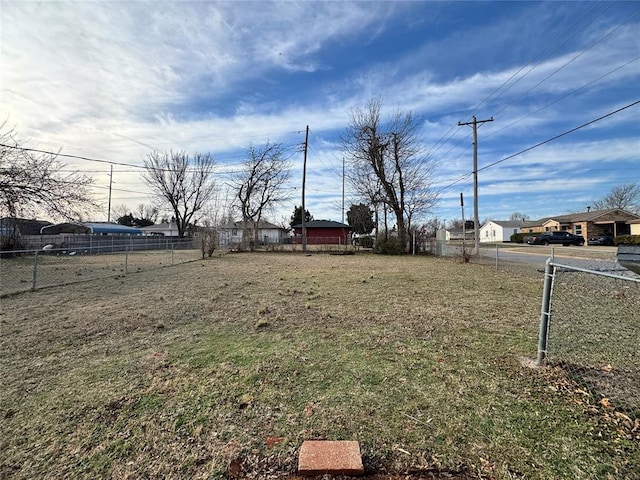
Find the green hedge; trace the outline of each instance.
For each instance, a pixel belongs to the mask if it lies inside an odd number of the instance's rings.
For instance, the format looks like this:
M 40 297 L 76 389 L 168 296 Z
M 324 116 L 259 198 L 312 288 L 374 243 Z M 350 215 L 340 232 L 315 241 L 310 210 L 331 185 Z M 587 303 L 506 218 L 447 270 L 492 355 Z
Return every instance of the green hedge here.
M 614 239 L 614 244 L 617 245 L 640 245 L 640 235 L 619 235 L 621 236 L 616 236 Z
M 373 248 L 374 246 L 374 240 L 372 236 L 361 236 L 363 237 L 358 237 L 354 239 L 352 243 L 353 243 L 354 246 L 360 246 L 364 248 Z
M 515 233 L 510 236 L 510 242 L 515 243 L 524 243 L 524 238 L 526 235 L 530 235 L 531 234 L 521 233 Z
M 398 237 L 390 237 L 386 239 L 383 237 L 377 239 L 374 251 L 379 254 L 392 255 L 400 255 L 405 253 L 404 249 L 398 240 Z

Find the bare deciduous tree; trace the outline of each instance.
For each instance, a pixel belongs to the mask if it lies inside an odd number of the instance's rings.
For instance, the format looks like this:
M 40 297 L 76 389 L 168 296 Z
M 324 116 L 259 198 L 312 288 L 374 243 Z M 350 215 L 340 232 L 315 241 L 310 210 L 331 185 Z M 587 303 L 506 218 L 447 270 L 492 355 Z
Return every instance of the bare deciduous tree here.
M 283 150 L 281 144 L 273 144 L 268 142 L 262 147 L 256 147 L 251 144 L 239 173 L 235 174 L 232 181 L 235 187 L 237 204 L 241 212 L 243 224 L 243 243 L 248 243 L 250 233 L 253 242 L 249 242 L 250 246 L 257 244 L 259 223 L 262 219 L 266 210 L 289 198 L 284 188 L 289 178 L 290 162 L 283 157 Z
M 25 147 L 23 142 L 16 138 L 13 131 L 6 129 L 4 122 L 0 127 L 0 209 L 3 215 L 13 218 L 24 216 L 36 216 L 42 214 L 55 218 L 78 220 L 85 216 L 97 207 L 88 188 L 93 184 L 93 179 L 76 171 L 66 172 L 66 165 L 59 160 L 56 154 L 41 153 Z
M 342 138 L 343 149 L 350 162 L 349 181 L 352 187 L 365 198 L 372 202 L 374 196 L 380 195 L 383 203 L 395 214 L 400 245 L 407 246 L 407 233 L 415 216 L 426 212 L 436 204 L 437 196 L 430 187 L 434 164 L 425 156 L 419 137 L 420 121 L 411 113 L 398 112 L 384 123 L 381 118 L 382 103 L 378 100 L 371 100 L 364 109 L 354 108 L 351 114 L 351 122 Z
M 529 215 L 524 214 L 520 212 L 517 211 L 510 214 L 509 221 L 527 221 L 530 219 Z
M 640 184 L 636 183 L 629 183 L 613 187 L 610 192 L 601 199 L 593 202 L 593 207 L 595 210 L 614 209 L 621 209 L 630 211 L 634 213 L 640 212 Z
M 152 205 L 139 204 L 135 211 L 132 212 L 128 206 L 124 204 L 114 206 L 112 209 L 113 217 L 117 222 L 126 225 L 136 227 L 144 227 L 154 225 L 158 218 L 159 214 L 158 208 Z
M 185 151 L 171 152 L 162 153 L 154 152 L 148 155 L 144 162 L 146 171 L 142 176 L 143 180 L 160 200 L 169 205 L 174 215 L 180 238 L 184 237 L 189 225 L 197 222 L 196 214 L 202 210 L 211 198 L 215 190 L 215 184 L 212 177 L 215 160 L 209 153 L 196 153 L 190 156 Z
M 132 213 L 130 207 L 125 204 L 116 204 L 118 205 L 113 205 L 111 209 L 111 218 L 116 220 L 122 217 L 124 217 L 131 214 Z
M 135 212 L 137 218 L 148 225 L 153 225 L 157 220 L 159 215 L 159 211 L 157 207 L 153 205 L 143 204 L 139 204 Z M 147 226 L 145 225 L 139 225 L 142 226 Z

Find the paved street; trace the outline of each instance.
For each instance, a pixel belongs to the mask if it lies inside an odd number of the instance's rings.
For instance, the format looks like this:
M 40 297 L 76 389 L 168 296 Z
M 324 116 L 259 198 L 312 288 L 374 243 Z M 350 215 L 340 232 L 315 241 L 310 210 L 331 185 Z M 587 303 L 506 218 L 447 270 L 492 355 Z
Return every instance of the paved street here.
M 553 247 L 533 246 L 521 246 L 507 247 L 501 246 L 497 249 L 493 246 L 488 248 L 481 247 L 481 255 L 495 259 L 497 251 L 498 260 L 531 264 L 543 269 L 548 258 L 553 256 L 555 263 L 609 273 L 626 275 L 629 271 L 616 262 L 616 247 L 567 247 L 557 246 Z

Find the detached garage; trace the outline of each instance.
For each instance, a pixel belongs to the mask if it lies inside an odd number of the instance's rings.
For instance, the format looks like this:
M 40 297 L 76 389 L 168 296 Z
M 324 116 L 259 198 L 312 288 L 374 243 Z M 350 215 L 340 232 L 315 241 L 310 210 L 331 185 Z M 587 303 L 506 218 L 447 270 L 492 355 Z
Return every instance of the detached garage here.
M 313 220 L 305 223 L 305 227 L 307 232 L 307 244 L 314 245 L 326 244 L 345 245 L 349 240 L 349 235 L 352 228 L 351 226 L 338 222 L 327 220 Z M 302 243 L 302 225 L 298 224 L 293 227 L 295 232 L 295 243 Z

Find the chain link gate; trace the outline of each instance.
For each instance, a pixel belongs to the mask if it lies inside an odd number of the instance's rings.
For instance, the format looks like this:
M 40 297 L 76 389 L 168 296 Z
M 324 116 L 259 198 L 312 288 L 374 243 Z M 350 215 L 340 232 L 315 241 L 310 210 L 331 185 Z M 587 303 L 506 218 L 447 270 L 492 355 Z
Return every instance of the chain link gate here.
M 640 299 L 640 279 L 635 275 L 619 275 L 561 264 L 549 259 L 546 264 L 540 321 L 537 362 L 553 368 L 559 368 L 588 395 L 593 395 L 596 401 L 607 407 L 626 412 L 634 418 L 640 417 Z

